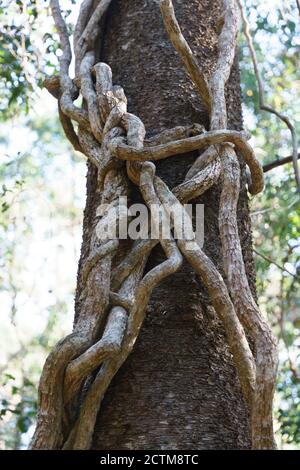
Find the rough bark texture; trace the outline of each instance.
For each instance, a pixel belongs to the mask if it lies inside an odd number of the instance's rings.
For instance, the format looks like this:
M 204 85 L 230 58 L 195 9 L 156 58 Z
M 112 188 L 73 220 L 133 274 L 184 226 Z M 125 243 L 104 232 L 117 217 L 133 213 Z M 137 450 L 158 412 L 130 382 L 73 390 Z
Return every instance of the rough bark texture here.
M 185 261 L 181 269 L 161 284 L 154 292 L 147 310 L 147 317 L 133 352 L 116 376 L 109 388 L 99 414 L 93 445 L 94 449 L 225 449 L 234 448 L 245 449 L 251 446 L 246 408 L 222 326 L 208 302 L 208 297 L 193 269 Z M 148 0 L 114 0 L 108 13 L 101 60 L 110 64 L 115 82 L 123 86 L 128 100 L 128 110 L 141 118 L 145 124 L 148 136 L 177 125 L 189 125 L 195 121 L 208 126 L 208 115 L 184 69 L 165 31 L 157 2 Z M 218 19 L 221 15 L 221 1 L 198 0 L 178 1 L 174 2 L 177 18 L 184 34 L 203 69 L 208 73 L 214 68 L 217 53 Z M 222 272 L 220 242 L 218 232 L 218 209 L 220 190 L 212 187 L 198 202 L 205 203 L 205 252 Z M 251 249 L 251 235 L 246 192 L 242 183 L 238 212 L 239 228 L 248 278 L 253 292 L 255 283 Z M 198 152 L 194 152 L 183 157 L 177 156 L 157 163 L 157 172 L 171 188 L 182 182 Z M 241 129 L 242 125 L 238 66 L 235 62 L 227 87 L 228 129 Z M 95 170 L 89 165 L 81 265 L 85 259 L 94 211 L 99 203 Z M 163 259 L 162 251 L 156 247 L 148 263 L 148 269 Z M 136 201 L 139 197 L 136 188 L 132 187 L 131 198 Z M 80 293 L 79 281 L 77 300 Z

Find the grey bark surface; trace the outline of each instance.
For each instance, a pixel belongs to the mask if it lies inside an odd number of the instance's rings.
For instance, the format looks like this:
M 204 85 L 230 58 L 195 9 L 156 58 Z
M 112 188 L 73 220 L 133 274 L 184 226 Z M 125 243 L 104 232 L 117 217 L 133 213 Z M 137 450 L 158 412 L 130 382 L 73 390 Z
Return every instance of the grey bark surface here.
M 192 268 L 184 261 L 182 268 L 155 289 L 148 307 L 146 320 L 133 352 L 117 374 L 106 394 L 98 417 L 93 444 L 93 449 L 246 449 L 250 447 L 248 418 L 239 383 L 222 327 L 208 301 L 208 296 Z M 208 115 L 166 34 L 157 2 L 148 0 L 114 0 L 111 5 L 106 21 L 103 49 L 100 53 L 101 60 L 110 64 L 115 82 L 124 87 L 128 102 L 128 110 L 141 118 L 146 126 L 147 137 L 165 129 L 180 125 L 189 125 L 195 122 L 208 126 Z M 213 69 L 216 60 L 219 19 L 221 15 L 221 1 L 193 0 L 187 2 L 176 0 L 174 4 L 177 18 L 184 34 L 203 69 L 207 72 Z M 205 252 L 222 272 L 221 249 L 218 231 L 218 207 L 220 190 L 213 186 L 198 202 L 205 203 Z M 238 212 L 239 228 L 248 278 L 253 292 L 255 283 L 251 247 L 251 233 L 245 186 L 242 181 Z M 170 161 L 157 161 L 157 173 L 171 188 L 181 183 L 198 153 L 194 152 L 185 156 L 177 155 Z M 86 256 L 92 220 L 99 201 L 95 169 L 89 164 L 87 180 L 87 201 L 84 220 L 82 252 L 79 271 Z M 227 87 L 228 128 L 241 130 L 242 124 L 238 66 L 235 62 Z M 147 270 L 163 259 L 162 251 L 156 247 L 148 263 Z M 136 188 L 132 184 L 131 197 L 134 202 L 140 197 Z M 78 312 L 81 283 L 79 274 L 76 307 Z

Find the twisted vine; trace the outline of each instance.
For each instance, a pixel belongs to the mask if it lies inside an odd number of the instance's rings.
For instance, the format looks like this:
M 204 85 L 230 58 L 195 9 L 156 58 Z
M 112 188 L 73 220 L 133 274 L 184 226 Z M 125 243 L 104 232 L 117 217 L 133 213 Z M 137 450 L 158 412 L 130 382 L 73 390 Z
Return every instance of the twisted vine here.
M 274 447 L 272 420 L 272 404 L 277 363 L 276 343 L 253 298 L 247 280 L 238 230 L 236 213 L 241 171 L 235 151 L 240 153 L 250 170 L 249 192 L 256 194 L 263 189 L 263 171 L 247 141 L 247 133 L 227 130 L 225 87 L 233 63 L 238 25 L 236 0 L 224 0 L 222 27 L 219 36 L 217 66 L 210 79 L 205 77 L 178 24 L 171 0 L 160 0 L 160 7 L 166 30 L 201 98 L 209 110 L 210 131 L 197 124 L 169 129 L 147 140 L 145 128 L 141 120 L 127 111 L 127 100 L 123 89 L 113 84 L 111 68 L 105 63 L 96 63 L 95 43 L 100 33 L 102 19 L 110 4 L 110 0 L 100 0 L 92 12 L 94 1 L 83 0 L 74 34 L 74 45 L 76 78 L 71 80 L 69 71 L 72 55 L 68 32 L 62 16 L 58 0 L 50 0 L 52 13 L 59 36 L 63 53 L 60 59 L 60 75 L 45 80 L 45 87 L 58 99 L 59 115 L 65 133 L 75 149 L 81 151 L 97 169 L 101 200 L 90 239 L 89 252 L 81 271 L 82 291 L 80 301 L 80 310 L 73 332 L 57 344 L 46 360 L 39 387 L 39 411 L 37 424 L 31 447 L 35 449 L 88 449 L 91 445 L 95 422 L 104 395 L 112 379 L 133 349 L 145 316 L 146 308 L 152 292 L 162 279 L 177 271 L 184 256 L 199 275 L 207 289 L 212 305 L 223 324 L 250 417 L 253 449 L 266 449 Z M 119 263 L 112 273 L 112 261 L 119 249 L 119 239 L 99 237 L 113 216 L 120 197 L 128 195 L 128 179 L 138 186 L 151 213 L 153 205 L 161 207 L 162 219 L 167 216 L 166 207 L 173 208 L 172 217 L 175 225 L 174 214 L 185 218 L 183 237 L 177 240 L 160 238 L 136 241 L 128 252 L 118 257 Z M 219 223 L 226 283 L 212 262 L 201 249 L 192 233 L 192 224 L 182 204 L 200 195 L 217 182 L 222 188 L 220 204 Z M 188 172 L 184 181 L 171 191 L 163 181 L 155 175 L 155 160 L 208 147 L 197 159 Z M 153 248 L 159 242 L 167 259 L 144 275 L 145 264 Z M 83 107 L 79 108 L 73 104 L 80 93 L 83 98 Z M 105 202 L 107 210 L 103 214 L 100 209 Z M 118 215 L 120 222 L 127 208 Z

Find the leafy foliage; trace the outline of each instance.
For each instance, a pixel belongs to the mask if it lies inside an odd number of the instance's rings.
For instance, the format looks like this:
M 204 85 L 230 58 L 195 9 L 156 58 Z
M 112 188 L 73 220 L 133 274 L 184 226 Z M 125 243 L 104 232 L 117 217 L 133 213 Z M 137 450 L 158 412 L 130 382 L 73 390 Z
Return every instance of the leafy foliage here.
M 11 438 L 13 438 L 12 447 L 15 448 L 20 445 L 20 436 L 29 430 L 30 426 L 34 424 L 37 410 L 36 388 L 34 383 L 30 380 L 24 377 L 22 383 L 18 386 L 14 376 L 8 373 L 4 373 L 1 386 L 7 390 L 7 398 L 2 398 L 0 406 L 0 419 L 4 420 L 8 414 L 13 414 L 15 418 L 15 428 Z
M 42 84 L 44 72 L 51 74 L 55 73 L 57 62 L 56 53 L 58 48 L 57 35 L 52 31 L 53 27 L 47 16 L 48 8 L 48 2 L 44 0 L 37 2 L 37 0 L 17 0 L 13 2 L 9 0 L 1 0 L 0 9 L 0 115 L 3 120 L 22 112 L 27 114 L 35 96 Z

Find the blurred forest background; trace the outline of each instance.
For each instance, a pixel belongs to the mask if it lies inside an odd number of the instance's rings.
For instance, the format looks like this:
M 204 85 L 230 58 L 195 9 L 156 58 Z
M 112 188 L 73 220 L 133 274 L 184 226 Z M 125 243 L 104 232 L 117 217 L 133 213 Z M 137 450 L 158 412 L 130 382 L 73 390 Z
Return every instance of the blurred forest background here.
M 0 449 L 24 449 L 28 445 L 35 423 L 38 381 L 44 360 L 55 342 L 71 330 L 73 316 L 73 300 L 81 239 L 82 212 L 84 207 L 86 165 L 82 156 L 72 150 L 62 133 L 57 115 L 56 102 L 42 87 L 44 76 L 55 74 L 60 51 L 47 0 L 0 0 L 0 231 L 0 304 L 1 308 L 0 351 L 1 390 L 0 405 Z M 257 272 L 257 284 L 260 306 L 272 325 L 279 340 L 280 360 L 275 407 L 275 423 L 278 447 L 282 449 L 300 449 L 300 443 L 300 299 L 298 294 L 300 285 L 300 195 L 295 182 L 292 164 L 288 163 L 265 172 L 266 187 L 264 193 L 250 201 Z M 265 101 L 279 111 L 287 115 L 300 136 L 300 2 L 296 0 L 243 0 L 248 19 L 265 91 Z M 253 136 L 251 141 L 262 164 L 267 164 L 292 154 L 291 135 L 285 124 L 274 115 L 259 109 L 258 91 L 253 65 L 245 37 L 241 31 L 239 42 L 239 50 L 243 98 L 244 124 Z M 80 1 L 62 0 L 61 4 L 71 31 Z

